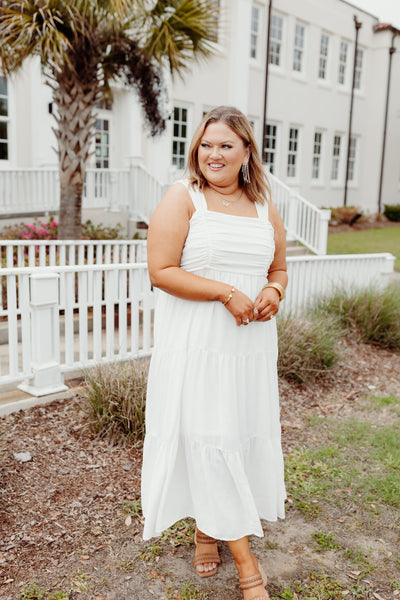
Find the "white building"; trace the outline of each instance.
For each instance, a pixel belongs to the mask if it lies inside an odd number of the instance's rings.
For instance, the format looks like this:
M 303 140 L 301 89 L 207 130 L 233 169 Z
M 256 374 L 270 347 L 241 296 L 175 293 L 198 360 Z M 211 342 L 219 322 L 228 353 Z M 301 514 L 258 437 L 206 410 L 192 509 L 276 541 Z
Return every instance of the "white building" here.
M 343 0 L 273 0 L 271 15 L 267 95 L 265 156 L 272 173 L 318 207 L 343 206 L 347 171 L 347 205 L 356 205 L 365 212 L 377 212 L 379 195 L 389 67 L 390 47 L 396 50 L 391 56 L 391 82 L 388 102 L 387 125 L 381 204 L 400 204 L 400 31 L 389 25 L 379 24 L 377 18 Z M 171 85 L 171 115 L 166 132 L 161 138 L 151 139 L 147 136 L 134 93 L 124 88 L 116 88 L 112 110 L 101 109 L 98 116 L 93 167 L 117 169 L 139 162 L 158 180 L 165 183 L 174 179 L 185 163 L 190 139 L 204 112 L 216 105 L 229 104 L 241 108 L 253 123 L 257 139 L 263 141 L 263 132 L 269 0 L 221 0 L 219 42 L 211 59 L 192 66 L 183 80 L 176 79 Z M 28 61 L 19 76 L 8 81 L 0 77 L 0 169 L 56 166 L 50 89 L 44 85 L 37 61 Z M 356 30 L 355 22 L 360 23 L 355 71 L 351 138 L 349 156 L 347 160 Z

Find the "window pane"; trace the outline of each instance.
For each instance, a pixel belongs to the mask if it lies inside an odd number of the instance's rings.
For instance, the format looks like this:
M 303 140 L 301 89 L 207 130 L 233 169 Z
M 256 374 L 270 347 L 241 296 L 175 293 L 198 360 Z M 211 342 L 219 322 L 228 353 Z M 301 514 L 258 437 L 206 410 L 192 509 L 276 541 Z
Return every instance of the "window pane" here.
M 5 78 L 1 76 L 0 77 L 0 94 L 3 95 L 7 95 L 7 82 Z
M 5 122 L 1 122 L 0 120 L 0 139 L 2 140 L 6 140 L 8 139 L 7 130 L 7 123 Z
M 7 116 L 8 114 L 8 102 L 7 98 L 0 98 L 0 115 L 3 116 Z

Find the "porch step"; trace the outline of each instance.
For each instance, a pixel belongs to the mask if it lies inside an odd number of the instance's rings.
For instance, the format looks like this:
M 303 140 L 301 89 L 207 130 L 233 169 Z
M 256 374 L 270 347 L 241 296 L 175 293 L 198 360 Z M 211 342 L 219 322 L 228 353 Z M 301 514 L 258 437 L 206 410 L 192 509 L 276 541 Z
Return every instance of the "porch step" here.
M 287 240 L 287 248 L 286 255 L 289 256 L 299 256 L 309 254 L 309 250 L 304 246 L 295 240 Z

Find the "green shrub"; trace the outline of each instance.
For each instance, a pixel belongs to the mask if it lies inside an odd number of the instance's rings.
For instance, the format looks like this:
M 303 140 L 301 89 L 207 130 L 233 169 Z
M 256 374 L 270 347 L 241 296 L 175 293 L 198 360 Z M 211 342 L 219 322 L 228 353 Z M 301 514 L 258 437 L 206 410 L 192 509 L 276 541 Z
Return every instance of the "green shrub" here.
M 337 363 L 339 357 L 337 343 L 341 335 L 341 331 L 336 319 L 316 316 L 312 319 L 303 319 L 286 316 L 279 317 L 277 323 L 278 327 L 279 343 L 278 372 L 279 376 L 290 382 L 301 383 L 314 381 Z
M 101 438 L 107 439 L 112 443 L 117 443 L 124 439 L 140 444 L 144 440 L 145 427 L 144 422 L 148 364 L 143 362 L 131 362 L 123 364 L 118 363 L 99 366 L 86 373 L 84 390 L 81 394 L 84 401 L 83 408 L 88 418 L 90 430 Z
M 340 207 L 330 207 L 331 215 L 330 224 L 349 224 L 353 222 L 359 214 L 361 216 L 360 210 L 356 207 L 352 206 L 342 206 Z
M 384 214 L 387 218 L 388 220 L 396 222 L 400 222 L 400 204 L 396 204 L 398 205 L 384 205 Z
M 387 349 L 400 349 L 400 284 L 391 284 L 382 290 L 374 287 L 346 292 L 341 290 L 328 297 L 322 298 L 315 307 L 314 315 L 338 318 L 342 327 L 358 341 L 374 344 Z

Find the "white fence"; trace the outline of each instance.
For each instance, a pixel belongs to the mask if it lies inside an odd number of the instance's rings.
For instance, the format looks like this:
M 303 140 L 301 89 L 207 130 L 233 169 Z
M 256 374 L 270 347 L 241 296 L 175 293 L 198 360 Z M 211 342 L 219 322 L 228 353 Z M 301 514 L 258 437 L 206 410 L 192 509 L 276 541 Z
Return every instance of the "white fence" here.
M 159 183 L 143 166 L 135 165 L 128 169 L 87 169 L 84 191 L 83 208 L 99 208 L 114 211 L 128 211 L 130 220 L 149 222 L 152 214 L 168 186 Z M 13 214 L 57 211 L 59 206 L 59 178 L 58 171 L 54 169 L 15 169 L 13 170 L 0 170 L 0 214 Z M 273 197 L 282 216 L 289 237 L 299 241 L 316 254 L 326 254 L 326 249 L 330 211 L 319 209 L 294 192 L 274 176 L 269 174 Z
M 44 395 L 64 389 L 63 378 L 67 372 L 109 362 L 131 359 L 150 355 L 152 350 L 153 295 L 148 277 L 146 263 L 128 263 L 35 267 L 16 267 L 0 269 L 0 284 L 8 303 L 0 311 L 0 389 L 23 382 L 20 387 L 34 395 Z M 369 254 L 367 255 L 317 256 L 292 257 L 288 259 L 289 285 L 282 307 L 282 313 L 300 314 L 319 294 L 326 294 L 339 287 L 347 289 L 372 285 L 384 287 L 393 271 L 394 257 L 389 254 Z
M 0 347 L 0 386 L 25 380 L 22 387 L 34 395 L 43 395 L 63 389 L 62 374 L 71 370 L 80 369 L 98 364 L 150 355 L 152 347 L 153 295 L 147 273 L 147 263 L 1 269 L 0 274 L 1 285 L 7 292 L 7 309 L 0 312 L 0 334 L 3 343 Z M 62 285 L 65 291 L 61 295 Z M 62 303 L 58 300 L 63 295 Z

